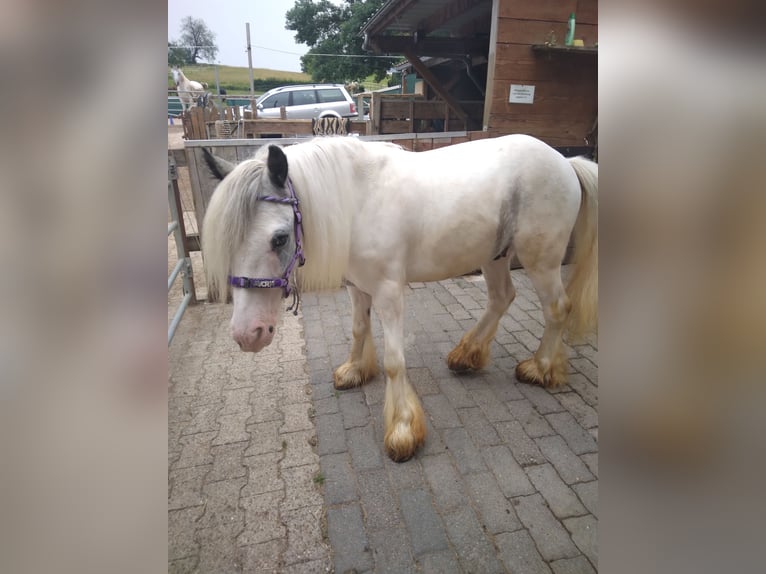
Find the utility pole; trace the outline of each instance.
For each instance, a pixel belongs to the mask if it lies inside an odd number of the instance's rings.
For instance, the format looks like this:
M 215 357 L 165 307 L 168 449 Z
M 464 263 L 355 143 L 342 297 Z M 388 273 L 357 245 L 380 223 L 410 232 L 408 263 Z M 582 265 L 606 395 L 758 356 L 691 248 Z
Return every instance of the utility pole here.
M 250 91 L 251 99 L 254 95 L 254 82 L 252 62 L 252 50 L 250 38 L 250 25 L 249 21 L 246 25 L 247 52 L 248 56 L 249 78 L 250 84 Z

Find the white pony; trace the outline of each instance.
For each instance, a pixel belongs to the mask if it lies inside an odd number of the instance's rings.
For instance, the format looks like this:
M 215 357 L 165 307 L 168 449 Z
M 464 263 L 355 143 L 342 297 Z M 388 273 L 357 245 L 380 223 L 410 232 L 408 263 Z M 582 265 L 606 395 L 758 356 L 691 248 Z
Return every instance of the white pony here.
M 534 356 L 518 364 L 515 375 L 522 381 L 553 387 L 566 383 L 567 365 L 561 333 L 581 334 L 595 330 L 597 321 L 597 165 L 583 158 L 568 159 L 541 141 L 521 134 L 454 145 L 423 153 L 408 152 L 392 144 L 365 142 L 352 138 L 321 138 L 283 149 L 273 145 L 261 149 L 254 158 L 235 166 L 205 152 L 210 171 L 222 180 L 211 199 L 204 221 L 202 243 L 209 288 L 225 298 L 229 285 L 233 285 L 232 335 L 243 350 L 256 352 L 271 343 L 281 310 L 280 300 L 294 288 L 309 289 L 337 288 L 345 279 L 352 302 L 353 338 L 349 359 L 333 372 L 337 390 L 355 387 L 377 375 L 378 369 L 370 323 L 370 309 L 374 306 L 383 326 L 386 385 L 384 413 L 386 451 L 394 461 L 406 461 L 425 439 L 424 414 L 419 400 L 406 377 L 403 341 L 404 292 L 406 283 L 442 280 L 482 268 L 489 294 L 486 312 L 447 357 L 448 367 L 457 371 L 482 368 L 488 363 L 490 346 L 500 319 L 516 296 L 509 269 L 514 252 L 525 268 L 540 298 L 545 319 L 544 335 Z M 575 242 L 574 268 L 566 291 L 562 284 L 560 266 L 573 230 Z M 305 254 L 305 265 L 292 275 Z
M 188 79 L 179 68 L 173 67 L 171 70 L 180 100 L 182 104 L 183 112 L 185 112 L 194 105 L 196 105 L 197 100 L 200 96 L 204 96 L 207 85 L 199 82 Z

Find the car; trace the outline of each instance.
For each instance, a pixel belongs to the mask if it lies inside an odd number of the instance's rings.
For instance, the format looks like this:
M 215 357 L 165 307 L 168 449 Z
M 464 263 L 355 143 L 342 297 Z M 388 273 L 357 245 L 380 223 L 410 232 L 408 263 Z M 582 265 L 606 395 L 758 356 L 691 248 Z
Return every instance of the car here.
M 312 85 L 294 85 L 278 87 L 268 91 L 258 98 L 256 102 L 258 118 L 269 119 L 280 119 L 280 107 L 285 106 L 287 119 L 310 119 L 328 117 L 357 117 L 357 110 L 354 101 L 342 84 L 316 84 Z

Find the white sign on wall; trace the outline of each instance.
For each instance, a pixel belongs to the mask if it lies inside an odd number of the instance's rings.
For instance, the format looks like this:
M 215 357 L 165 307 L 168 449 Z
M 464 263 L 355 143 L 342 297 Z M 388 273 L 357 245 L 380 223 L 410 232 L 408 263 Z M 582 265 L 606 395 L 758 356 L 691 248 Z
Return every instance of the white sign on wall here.
M 511 84 L 510 91 L 509 102 L 511 103 L 532 104 L 534 101 L 535 85 L 527 85 Z

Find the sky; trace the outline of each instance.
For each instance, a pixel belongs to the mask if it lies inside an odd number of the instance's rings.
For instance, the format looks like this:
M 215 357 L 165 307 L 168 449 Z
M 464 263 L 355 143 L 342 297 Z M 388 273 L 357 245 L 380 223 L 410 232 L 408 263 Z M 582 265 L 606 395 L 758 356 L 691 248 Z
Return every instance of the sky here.
M 249 22 L 254 67 L 300 72 L 300 56 L 309 49 L 306 45 L 295 43 L 294 32 L 285 29 L 285 14 L 294 4 L 295 0 L 224 0 L 220 2 L 213 0 L 168 0 L 168 40 L 177 40 L 180 36 L 180 22 L 186 16 L 201 18 L 214 33 L 219 50 L 217 58 L 217 64 L 247 67 L 246 38 L 245 23 Z M 333 0 L 337 5 L 342 0 Z M 280 52 L 292 52 L 287 54 Z

